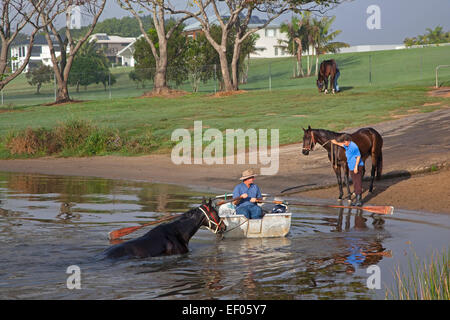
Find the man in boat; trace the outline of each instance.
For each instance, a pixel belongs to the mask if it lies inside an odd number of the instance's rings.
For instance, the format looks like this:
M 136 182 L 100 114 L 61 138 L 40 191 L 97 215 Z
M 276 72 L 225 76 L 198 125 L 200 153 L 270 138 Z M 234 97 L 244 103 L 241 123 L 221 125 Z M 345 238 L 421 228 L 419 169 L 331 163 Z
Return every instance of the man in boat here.
M 347 162 L 353 182 L 354 187 L 354 191 L 356 195 L 356 199 L 354 203 L 351 204 L 354 206 L 362 206 L 362 175 L 364 167 L 364 163 L 361 158 L 361 154 L 359 149 L 357 145 L 352 140 L 351 136 L 348 134 L 343 134 L 336 139 L 332 139 L 331 142 L 340 146 L 344 148 L 346 154 Z
M 240 214 L 243 215 L 249 219 L 259 219 L 263 216 L 261 207 L 257 205 L 257 201 L 262 199 L 262 195 L 260 190 L 258 186 L 254 182 L 255 174 L 252 169 L 248 169 L 243 172 L 240 178 L 242 182 L 235 187 L 233 191 L 233 199 L 241 198 L 233 202 L 236 206 L 236 214 Z

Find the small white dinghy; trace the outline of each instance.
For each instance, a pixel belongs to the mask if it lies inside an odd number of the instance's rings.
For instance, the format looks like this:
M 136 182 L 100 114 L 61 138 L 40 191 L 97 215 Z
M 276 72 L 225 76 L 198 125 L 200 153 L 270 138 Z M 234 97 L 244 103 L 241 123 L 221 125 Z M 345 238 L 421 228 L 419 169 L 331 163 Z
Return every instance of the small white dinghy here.
M 286 206 L 286 212 L 282 213 L 265 213 L 262 219 L 248 219 L 243 215 L 236 214 L 235 206 L 230 203 L 226 203 L 219 207 L 219 217 L 222 218 L 227 228 L 223 236 L 225 238 L 255 238 L 278 237 L 285 237 L 289 232 L 291 224 L 291 213 L 287 212 L 290 210 Z M 215 198 L 223 198 L 223 196 L 219 196 Z

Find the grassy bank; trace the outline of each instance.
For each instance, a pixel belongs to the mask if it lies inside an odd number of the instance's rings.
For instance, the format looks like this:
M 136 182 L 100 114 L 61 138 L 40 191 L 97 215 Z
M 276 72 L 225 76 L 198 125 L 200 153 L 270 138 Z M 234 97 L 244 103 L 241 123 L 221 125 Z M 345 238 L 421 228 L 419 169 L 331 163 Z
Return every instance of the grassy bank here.
M 386 290 L 386 299 L 407 300 L 450 300 L 449 265 L 449 248 L 441 253 L 435 253 L 425 260 L 420 260 L 414 252 L 413 261 L 409 261 L 408 271 L 403 271 L 398 266 L 394 273 L 394 286 L 390 289 Z
M 336 95 L 324 95 L 317 92 L 314 78 L 291 79 L 293 58 L 256 60 L 250 69 L 249 83 L 241 88 L 248 92 L 230 96 L 218 97 L 204 92 L 171 98 L 148 98 L 126 97 L 109 99 L 100 94 L 93 100 L 55 106 L 32 105 L 16 106 L 7 106 L 0 109 L 0 158 L 23 157 L 19 154 L 13 154 L 7 146 L 12 137 L 23 135 L 27 129 L 52 131 L 59 127 L 76 122 L 88 123 L 107 137 L 113 133 L 126 143 L 115 149 L 101 148 L 90 154 L 120 154 L 127 155 L 151 152 L 166 152 L 175 144 L 170 139 L 173 131 L 178 128 L 193 130 L 194 121 L 202 120 L 204 129 L 215 128 L 223 131 L 228 128 L 280 129 L 280 144 L 299 142 L 302 136 L 302 127 L 312 126 L 337 131 L 350 127 L 359 127 L 391 119 L 414 112 L 428 112 L 440 108 L 439 103 L 449 100 L 430 96 L 426 93 L 434 80 L 433 66 L 448 59 L 450 47 L 443 47 L 379 52 L 371 53 L 372 67 L 372 83 L 368 82 L 367 64 L 369 53 L 342 54 L 333 56 L 339 63 L 341 70 L 340 86 L 344 90 Z M 82 155 L 79 149 L 70 148 L 55 153 L 63 156 Z M 263 88 L 267 83 L 267 62 L 271 63 L 272 91 Z M 152 148 L 140 148 L 150 142 Z M 442 80 L 450 79 L 443 73 Z M 32 156 L 43 155 L 39 151 Z M 395 69 L 404 68 L 405 73 Z M 124 84 L 120 90 L 127 91 Z M 130 148 L 133 140 L 136 147 Z

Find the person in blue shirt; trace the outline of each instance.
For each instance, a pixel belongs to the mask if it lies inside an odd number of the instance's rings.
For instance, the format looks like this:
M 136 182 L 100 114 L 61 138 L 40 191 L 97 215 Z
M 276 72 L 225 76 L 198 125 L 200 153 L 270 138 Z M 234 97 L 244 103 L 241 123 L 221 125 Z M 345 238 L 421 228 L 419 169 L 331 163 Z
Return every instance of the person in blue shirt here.
M 364 163 L 361 159 L 361 154 L 359 149 L 357 145 L 352 140 L 351 136 L 348 134 L 343 134 L 336 139 L 332 139 L 331 142 L 340 146 L 344 148 L 346 155 L 348 167 L 350 172 L 353 183 L 354 189 L 356 196 L 356 201 L 351 205 L 358 206 L 362 206 L 362 176 L 364 167 Z
M 340 75 L 340 71 L 338 67 L 336 67 L 336 72 L 334 80 L 334 86 L 335 92 L 339 92 L 340 91 L 339 86 L 337 81 Z
M 233 199 L 241 198 L 233 202 L 236 206 L 236 214 L 241 214 L 250 219 L 258 219 L 262 218 L 262 211 L 261 207 L 257 205 L 257 201 L 262 199 L 262 195 L 260 190 L 258 186 L 254 183 L 254 179 L 255 175 L 252 169 L 248 169 L 243 172 L 240 179 L 242 182 L 235 187 L 233 191 Z

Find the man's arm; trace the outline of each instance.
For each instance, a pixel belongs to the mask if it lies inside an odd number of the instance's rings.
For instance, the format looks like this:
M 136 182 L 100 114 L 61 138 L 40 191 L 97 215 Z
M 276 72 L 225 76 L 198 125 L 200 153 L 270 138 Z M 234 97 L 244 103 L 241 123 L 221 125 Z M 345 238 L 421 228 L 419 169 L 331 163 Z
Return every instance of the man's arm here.
M 358 168 L 361 157 L 362 156 L 357 156 L 355 164 L 354 173 L 357 174 L 358 172 Z
M 338 145 L 342 147 L 344 146 L 344 143 L 342 142 L 338 142 L 334 139 L 330 140 L 331 143 Z

